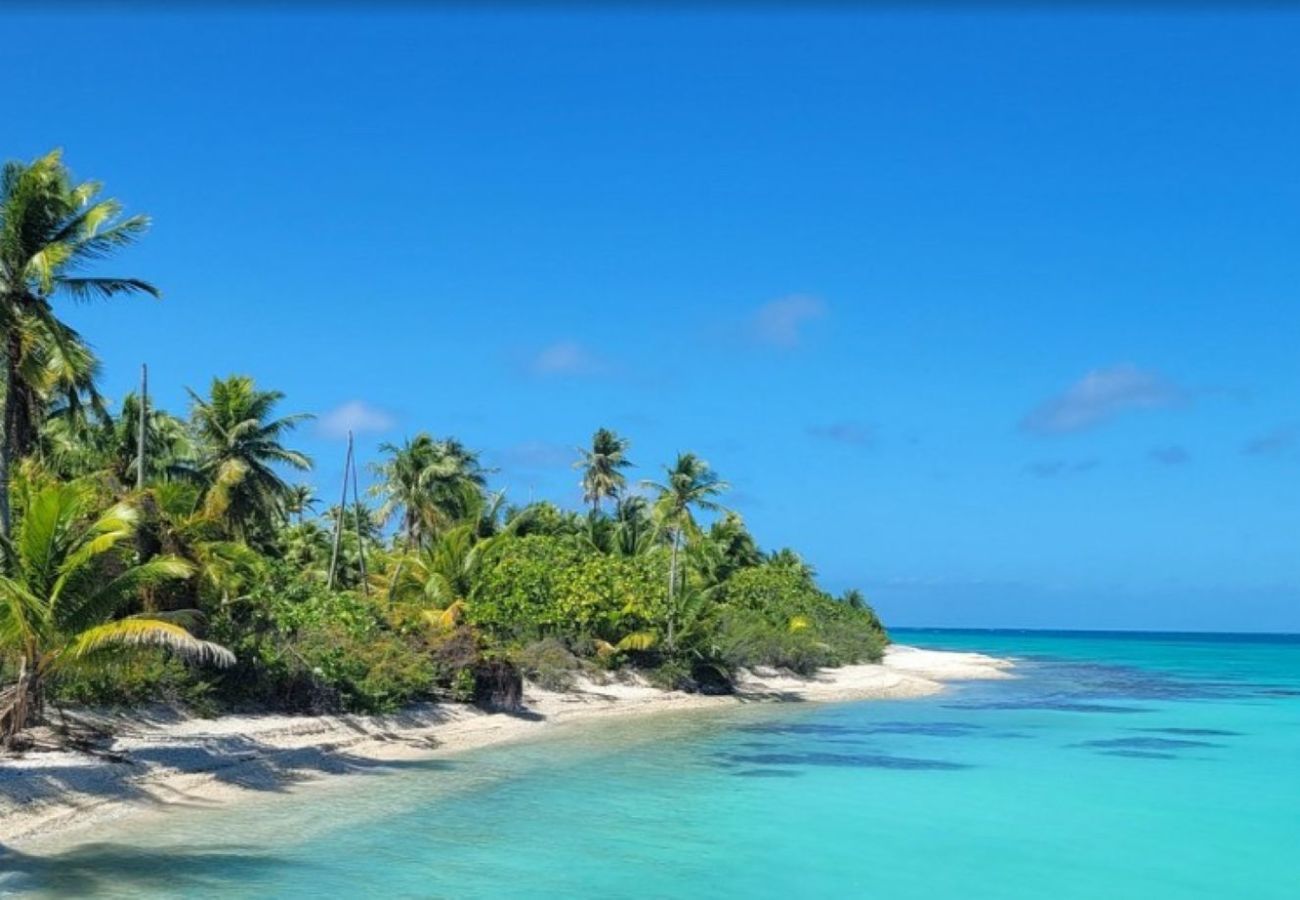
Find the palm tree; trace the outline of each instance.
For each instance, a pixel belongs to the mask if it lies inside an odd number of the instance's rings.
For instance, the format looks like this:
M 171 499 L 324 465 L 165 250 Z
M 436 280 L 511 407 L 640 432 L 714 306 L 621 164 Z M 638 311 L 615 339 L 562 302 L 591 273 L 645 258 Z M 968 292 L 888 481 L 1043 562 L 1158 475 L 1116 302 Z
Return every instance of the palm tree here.
M 773 567 L 785 569 L 795 573 L 801 578 L 810 583 L 815 579 L 816 570 L 802 558 L 800 554 L 790 548 L 782 548 L 769 554 L 766 559 L 767 564 Z
M 61 293 L 75 300 L 110 298 L 120 294 L 159 294 L 153 286 L 139 279 L 119 277 L 86 277 L 78 274 L 84 266 L 136 241 L 147 229 L 150 220 L 143 216 L 122 217 L 122 206 L 113 199 L 100 198 L 101 184 L 92 181 L 75 185 L 58 149 L 30 163 L 8 162 L 0 173 L 0 347 L 5 361 L 0 368 L 0 391 L 4 399 L 0 448 L 0 535 L 10 533 L 9 483 L 11 465 L 33 449 L 40 414 L 33 401 L 32 374 L 37 346 L 56 347 L 66 357 L 77 342 L 76 334 L 55 316 L 50 300 Z
M 268 538 L 275 524 L 286 520 L 293 490 L 274 470 L 278 464 L 309 471 L 312 462 L 305 454 L 283 447 L 281 439 L 310 415 L 300 414 L 274 418 L 275 406 L 284 398 L 281 392 L 258 390 L 250 377 L 238 375 L 212 381 L 209 398 L 205 399 L 191 390 L 192 420 L 198 444 L 198 472 L 204 484 L 203 506 L 206 516 L 225 522 L 231 534 L 244 541 Z
M 303 523 L 306 512 L 316 506 L 319 502 L 313 487 L 306 484 L 298 484 L 291 486 L 286 505 L 286 512 L 292 515 L 297 515 L 299 524 Z
M 106 410 L 98 409 L 89 417 L 63 403 L 52 408 L 40 432 L 40 457 L 55 471 L 70 479 L 100 472 L 109 474 L 122 490 L 135 485 L 139 451 L 140 402 L 136 394 L 128 393 L 123 400 L 120 413 L 115 419 Z M 157 481 L 193 480 L 195 448 L 192 434 L 184 421 L 162 410 L 150 407 L 145 415 L 145 454 L 146 476 Z
M 0 539 L 4 551 L 0 577 L 0 650 L 17 660 L 17 682 L 0 692 L 0 737 L 8 745 L 19 731 L 41 718 L 47 681 L 70 666 L 104 663 L 109 649 L 148 646 L 164 647 L 189 658 L 229 665 L 235 658 L 221 646 L 196 639 L 172 614 L 113 618 L 139 600 L 142 590 L 165 581 L 188 577 L 191 567 L 174 557 L 157 557 L 144 564 L 132 565 L 126 552 L 135 531 L 137 512 L 122 503 L 96 517 L 94 488 L 85 482 L 64 482 L 31 488 L 23 499 L 24 514 L 12 539 Z
M 600 428 L 593 434 L 591 449 L 578 448 L 579 459 L 573 466 L 583 470 L 582 486 L 584 502 L 591 504 L 593 512 L 599 511 L 602 498 L 617 499 L 626 485 L 626 478 L 620 470 L 633 465 L 626 457 L 629 441 L 620 437 L 612 430 Z
M 614 515 L 616 526 L 614 538 L 614 550 L 619 555 L 629 557 L 638 556 L 646 552 L 655 545 L 657 530 L 651 514 L 649 502 L 642 495 L 621 495 L 617 500 Z
M 854 609 L 865 610 L 868 606 L 865 596 L 861 590 L 856 588 L 852 588 L 845 591 L 841 598 L 841 602 Z
M 741 569 L 762 564 L 764 557 L 739 514 L 730 511 L 712 524 L 705 539 L 695 546 L 694 564 L 702 576 L 707 588 L 716 588 Z
M 659 492 L 654 505 L 655 514 L 661 526 L 666 529 L 671 542 L 671 557 L 668 590 L 667 646 L 670 652 L 674 649 L 674 602 L 677 589 L 678 558 L 685 536 L 698 530 L 691 510 L 715 511 L 721 508 L 713 499 L 728 489 L 727 483 L 721 480 L 705 461 L 690 453 L 680 453 L 673 467 L 665 467 L 666 479 L 664 483 L 646 482 L 647 486 Z
M 382 501 L 377 515 L 382 522 L 401 512 L 400 530 L 410 551 L 422 546 L 438 532 L 479 513 L 484 507 L 483 488 L 486 482 L 486 472 L 479 463 L 478 455 L 454 439 L 440 440 L 421 432 L 400 446 L 389 443 L 381 445 L 380 450 L 388 455 L 388 459 L 371 467 L 380 480 L 370 491 Z

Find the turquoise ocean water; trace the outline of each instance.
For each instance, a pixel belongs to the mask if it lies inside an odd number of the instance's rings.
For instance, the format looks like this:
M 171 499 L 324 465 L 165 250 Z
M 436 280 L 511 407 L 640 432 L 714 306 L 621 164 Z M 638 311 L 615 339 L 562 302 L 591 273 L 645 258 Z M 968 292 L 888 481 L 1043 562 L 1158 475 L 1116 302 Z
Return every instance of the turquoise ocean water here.
M 898 631 L 899 642 L 1015 656 L 1020 662 L 1015 681 L 964 684 L 932 699 L 836 705 L 761 704 L 718 715 L 685 715 L 577 729 L 540 741 L 336 779 L 293 793 L 267 793 L 237 807 L 184 808 L 103 829 L 90 844 L 36 855 L 0 851 L 0 890 L 67 896 L 304 897 L 827 897 L 950 898 L 1300 898 L 1300 637 L 1000 632 Z

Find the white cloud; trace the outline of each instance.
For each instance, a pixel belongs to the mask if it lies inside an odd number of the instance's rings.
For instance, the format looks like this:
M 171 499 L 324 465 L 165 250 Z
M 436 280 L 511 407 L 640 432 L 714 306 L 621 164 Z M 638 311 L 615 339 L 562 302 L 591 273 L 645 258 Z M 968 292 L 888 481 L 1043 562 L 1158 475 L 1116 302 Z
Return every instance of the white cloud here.
M 336 407 L 325 414 L 318 420 L 317 427 L 321 434 L 331 438 L 345 438 L 350 430 L 354 434 L 386 432 L 396 426 L 396 420 L 390 413 L 359 400 L 353 400 Z
M 545 377 L 550 376 L 587 376 L 601 374 L 609 370 L 608 365 L 596 355 L 577 341 L 565 340 L 548 345 L 536 353 L 529 362 L 528 369 L 532 374 Z
M 811 295 L 795 294 L 769 301 L 760 307 L 753 316 L 750 326 L 752 336 L 757 342 L 786 349 L 797 347 L 802 341 L 804 328 L 809 322 L 822 318 L 826 313 L 826 305 L 821 299 Z
M 1190 402 L 1190 393 L 1153 372 L 1141 369 L 1129 362 L 1091 371 L 1060 394 L 1047 400 L 1027 415 L 1021 422 L 1022 430 L 1036 434 L 1051 435 L 1078 432 L 1103 424 L 1126 412 L 1167 408 Z

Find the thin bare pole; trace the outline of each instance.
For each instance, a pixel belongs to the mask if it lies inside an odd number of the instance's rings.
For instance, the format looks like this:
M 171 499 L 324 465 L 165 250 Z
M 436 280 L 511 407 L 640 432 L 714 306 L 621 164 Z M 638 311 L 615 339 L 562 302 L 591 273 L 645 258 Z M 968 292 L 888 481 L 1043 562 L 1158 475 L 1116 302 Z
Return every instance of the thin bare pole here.
M 141 371 L 141 387 L 138 432 L 137 481 L 137 491 L 143 491 L 145 483 L 145 445 L 146 421 L 148 398 L 148 377 L 147 364 L 142 364 Z
M 351 459 L 351 474 L 353 495 L 355 507 L 355 530 L 357 535 L 361 577 L 364 595 L 369 596 L 369 589 L 363 537 L 361 525 L 361 520 L 363 509 L 359 496 L 357 481 L 357 468 L 354 454 Z
M 349 431 L 346 457 L 342 482 L 342 494 L 338 510 L 338 517 L 336 521 L 331 561 L 327 585 L 328 589 L 333 589 L 334 586 L 343 528 L 343 515 L 346 507 L 349 469 L 351 465 L 353 456 L 353 434 Z

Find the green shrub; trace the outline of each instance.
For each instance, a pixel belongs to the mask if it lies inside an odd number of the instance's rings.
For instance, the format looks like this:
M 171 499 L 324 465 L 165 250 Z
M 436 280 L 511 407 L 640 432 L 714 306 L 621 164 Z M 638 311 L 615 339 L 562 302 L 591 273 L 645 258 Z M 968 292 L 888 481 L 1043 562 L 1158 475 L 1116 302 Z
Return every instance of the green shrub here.
M 209 694 L 211 687 L 198 673 L 164 651 L 137 649 L 129 653 L 101 652 L 99 663 L 94 668 L 80 669 L 75 667 L 62 671 L 52 684 L 52 698 L 55 703 L 111 707 L 126 707 L 158 702 L 180 704 L 201 715 L 211 714 L 214 710 Z
M 606 556 L 586 547 L 577 538 L 536 535 L 503 542 L 486 563 L 484 575 L 466 607 L 468 621 L 504 641 L 533 641 L 547 636 L 578 639 L 596 637 L 616 644 L 625 634 L 653 627 L 662 620 L 667 568 L 661 554 L 632 557 Z
M 838 601 L 818 589 L 806 572 L 794 567 L 765 565 L 737 571 L 722 587 L 716 639 L 720 658 L 729 666 L 775 665 L 808 675 L 820 667 L 880 660 L 887 640 L 871 607 L 857 608 Z
M 580 665 L 579 660 L 561 640 L 551 637 L 528 644 L 514 654 L 514 661 L 524 676 L 546 690 L 565 691 L 574 687 L 575 673 Z
M 237 665 L 212 676 L 217 694 L 230 703 L 252 702 L 299 710 L 389 711 L 432 692 L 437 672 L 434 660 L 419 638 L 400 635 L 389 629 L 375 603 L 349 592 L 331 592 L 318 583 L 295 577 L 289 566 L 281 565 L 246 597 L 220 608 L 212 617 L 211 637 L 236 652 Z

